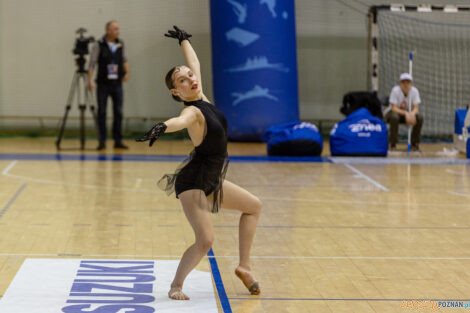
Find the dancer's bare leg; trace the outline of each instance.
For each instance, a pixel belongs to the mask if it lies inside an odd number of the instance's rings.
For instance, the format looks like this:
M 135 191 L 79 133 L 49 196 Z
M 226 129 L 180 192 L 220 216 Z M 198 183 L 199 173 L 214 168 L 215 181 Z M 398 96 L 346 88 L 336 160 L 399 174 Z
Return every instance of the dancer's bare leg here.
M 235 269 L 235 273 L 249 290 L 251 294 L 259 294 L 260 290 L 259 286 L 251 272 L 250 259 L 250 252 L 259 219 L 261 213 L 262 203 L 258 198 L 246 190 L 234 184 L 229 181 L 225 180 L 223 184 L 223 200 L 222 207 L 226 209 L 237 210 L 242 212 L 239 223 L 239 245 L 240 261 L 239 266 Z
M 169 292 L 168 294 L 170 298 L 177 300 L 189 300 L 188 296 L 182 292 L 183 283 L 188 274 L 192 271 L 211 248 L 213 241 L 213 228 L 210 211 L 208 209 L 207 199 L 204 193 L 200 190 L 189 190 L 180 194 L 179 198 L 182 204 L 184 212 L 195 233 L 195 243 L 188 248 L 183 254 Z

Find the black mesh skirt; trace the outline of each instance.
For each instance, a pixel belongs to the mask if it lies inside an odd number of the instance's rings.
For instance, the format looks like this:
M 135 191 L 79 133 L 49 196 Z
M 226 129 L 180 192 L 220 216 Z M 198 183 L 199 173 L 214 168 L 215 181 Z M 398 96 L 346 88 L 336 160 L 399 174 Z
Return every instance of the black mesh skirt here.
M 206 196 L 213 194 L 213 199 L 211 213 L 217 213 L 223 198 L 223 193 L 222 186 L 228 167 L 229 160 L 227 154 L 221 155 L 202 155 L 193 150 L 189 156 L 177 169 L 174 174 L 166 174 L 157 183 L 158 187 L 170 195 L 175 192 L 177 198 L 184 191 L 195 189 L 202 190 Z

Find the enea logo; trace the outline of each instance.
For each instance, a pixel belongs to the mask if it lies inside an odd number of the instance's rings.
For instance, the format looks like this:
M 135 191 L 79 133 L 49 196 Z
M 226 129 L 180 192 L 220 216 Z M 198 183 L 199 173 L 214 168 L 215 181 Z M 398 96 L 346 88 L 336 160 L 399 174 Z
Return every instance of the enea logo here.
M 126 310 L 132 309 L 134 313 L 151 313 L 156 312 L 154 308 L 146 305 L 154 302 L 156 297 L 152 296 L 153 290 L 153 283 L 156 279 L 154 273 L 154 261 L 122 261 L 114 260 L 104 261 L 82 260 L 69 294 L 68 304 L 72 304 L 62 308 L 62 312 L 67 313 L 117 313 Z M 93 307 L 93 311 L 89 309 Z
M 294 130 L 299 129 L 307 128 L 311 129 L 315 131 L 318 131 L 318 128 L 314 125 L 310 123 L 303 122 L 299 124 L 294 126 L 293 128 Z
M 352 133 L 371 132 L 382 132 L 382 126 L 379 124 L 375 124 L 371 123 L 368 119 L 363 119 L 354 124 L 350 124 L 348 127 Z
M 335 135 L 338 128 L 338 124 L 335 124 L 331 131 L 330 130 L 330 134 L 331 136 Z

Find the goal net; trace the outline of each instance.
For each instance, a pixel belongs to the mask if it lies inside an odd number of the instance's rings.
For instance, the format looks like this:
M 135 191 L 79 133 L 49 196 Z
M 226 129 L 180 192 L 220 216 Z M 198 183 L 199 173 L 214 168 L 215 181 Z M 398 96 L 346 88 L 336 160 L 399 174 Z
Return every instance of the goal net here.
M 373 90 L 377 90 L 381 98 L 387 97 L 399 78 L 400 73 L 409 72 L 409 54 L 413 53 L 412 71 L 415 85 L 419 90 L 422 102 L 419 109 L 420 113 L 424 116 L 422 135 L 434 137 L 450 137 L 454 132 L 454 118 L 456 109 L 466 107 L 470 102 L 470 6 L 419 6 L 392 5 L 371 7 L 369 19 L 369 39 L 370 44 L 369 63 L 370 85 Z

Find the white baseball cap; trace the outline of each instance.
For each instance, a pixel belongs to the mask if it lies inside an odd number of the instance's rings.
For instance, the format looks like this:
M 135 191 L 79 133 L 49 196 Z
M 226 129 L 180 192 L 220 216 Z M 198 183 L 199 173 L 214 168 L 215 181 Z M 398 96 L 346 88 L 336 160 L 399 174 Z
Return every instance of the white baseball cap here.
M 413 81 L 413 80 L 412 76 L 408 73 L 402 73 L 400 76 L 400 77 L 399 81 L 410 80 L 408 81 Z

